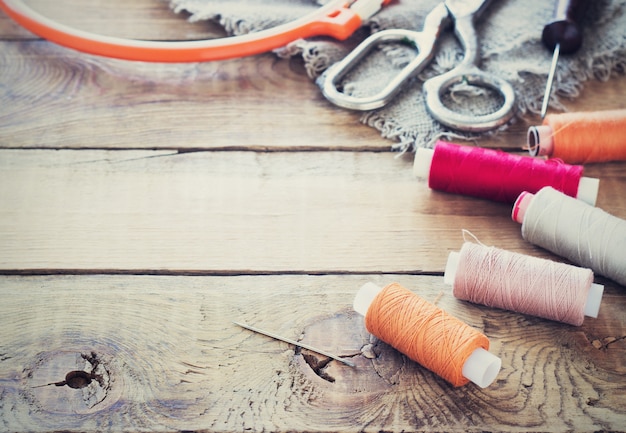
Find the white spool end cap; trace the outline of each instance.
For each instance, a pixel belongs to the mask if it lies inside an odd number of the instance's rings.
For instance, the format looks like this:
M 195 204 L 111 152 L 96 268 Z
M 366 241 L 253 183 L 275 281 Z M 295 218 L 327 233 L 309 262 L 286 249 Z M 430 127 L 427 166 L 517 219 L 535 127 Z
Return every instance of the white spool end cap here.
M 450 252 L 446 265 L 444 273 L 444 284 L 451 286 L 453 286 L 460 259 L 460 252 Z
M 476 348 L 463 365 L 462 371 L 462 375 L 481 388 L 485 388 L 494 382 L 501 368 L 501 359 L 483 348 Z
M 428 179 L 429 177 L 434 153 L 433 149 L 422 148 L 418 148 L 415 154 L 413 168 L 413 173 L 415 177 L 422 179 Z
M 577 195 L 577 199 L 578 199 L 592 206 L 595 206 L 599 187 L 599 179 L 595 178 L 581 177 L 578 187 Z
M 553 133 L 552 128 L 547 125 L 542 125 L 538 126 L 531 126 L 528 131 L 527 136 L 527 143 L 529 152 L 531 156 L 551 156 L 554 150 Z
M 586 303 L 584 309 L 584 315 L 588 317 L 597 318 L 599 311 L 600 306 L 603 293 L 604 287 L 603 285 L 592 283 L 588 293 Z
M 520 224 L 522 224 L 524 220 L 525 213 L 534 197 L 534 194 L 524 191 L 519 195 L 514 204 L 511 215 L 512 219 Z
M 353 309 L 358 313 L 364 316 L 366 315 L 370 305 L 376 296 L 381 292 L 382 288 L 374 284 L 375 283 L 368 282 L 361 287 L 357 293 L 354 299 L 353 304 Z

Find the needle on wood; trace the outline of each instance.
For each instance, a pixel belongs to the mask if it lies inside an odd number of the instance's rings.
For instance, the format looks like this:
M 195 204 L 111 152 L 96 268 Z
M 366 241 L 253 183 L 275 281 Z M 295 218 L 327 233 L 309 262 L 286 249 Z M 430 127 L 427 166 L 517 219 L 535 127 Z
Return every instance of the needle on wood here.
M 294 345 L 331 358 L 351 367 L 355 367 L 355 364 L 350 361 L 344 359 L 337 356 L 303 343 L 269 332 L 260 329 L 249 325 L 234 321 L 233 323 L 241 327 L 260 334 Z

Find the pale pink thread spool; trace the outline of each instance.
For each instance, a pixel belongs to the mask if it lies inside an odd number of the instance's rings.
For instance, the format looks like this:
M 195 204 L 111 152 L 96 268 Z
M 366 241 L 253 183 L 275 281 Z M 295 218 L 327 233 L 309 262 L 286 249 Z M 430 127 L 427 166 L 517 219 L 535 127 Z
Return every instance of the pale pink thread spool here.
M 474 303 L 540 317 L 577 326 L 582 325 L 585 316 L 597 317 L 604 287 L 593 283 L 593 272 L 588 269 L 472 243 L 467 241 L 458 253 L 454 251 L 450 254 L 444 278 L 445 283 L 453 285 L 454 297 Z

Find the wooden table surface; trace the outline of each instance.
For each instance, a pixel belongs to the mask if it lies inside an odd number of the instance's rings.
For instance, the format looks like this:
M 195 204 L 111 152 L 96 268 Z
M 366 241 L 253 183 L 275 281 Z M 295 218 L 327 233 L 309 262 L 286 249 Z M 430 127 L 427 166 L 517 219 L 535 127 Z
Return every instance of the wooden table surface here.
M 464 228 L 486 244 L 553 260 L 561 259 L 523 240 L 506 204 L 434 192 L 411 174 L 412 154 L 397 156 L 375 130 L 360 123 L 358 114 L 331 106 L 305 73 L 300 60 L 282 60 L 273 55 L 202 64 L 139 64 L 84 55 L 41 40 L 0 16 L 0 431 L 408 431 L 566 431 L 626 430 L 626 288 L 597 276 L 605 291 L 599 317 L 577 327 L 455 300 L 442 277 L 448 253 L 461 248 Z M 380 285 L 396 281 L 485 333 L 504 365 L 495 383 L 484 390 L 471 384 L 457 389 L 384 344 L 374 341 L 375 359 L 363 349 L 372 341 L 351 304 L 357 289 L 368 280 Z M 136 0 L 121 17 L 110 0 L 95 11 L 77 1 L 47 2 L 38 3 L 70 24 L 127 37 L 178 39 L 204 37 L 213 31 L 200 24 L 189 24 L 169 11 L 166 2 Z M 597 206 L 626 219 L 626 162 L 586 165 L 586 175 L 601 178 Z M 578 99 L 567 104 L 572 111 L 626 108 L 626 77 L 616 77 L 607 82 L 589 81 Z M 234 326 L 236 319 L 344 356 L 356 363 L 356 369 Z M 516 150 L 524 144 L 526 127 L 538 121 L 531 117 L 496 138 L 478 140 L 477 145 Z M 84 387 L 67 386 L 82 378 Z

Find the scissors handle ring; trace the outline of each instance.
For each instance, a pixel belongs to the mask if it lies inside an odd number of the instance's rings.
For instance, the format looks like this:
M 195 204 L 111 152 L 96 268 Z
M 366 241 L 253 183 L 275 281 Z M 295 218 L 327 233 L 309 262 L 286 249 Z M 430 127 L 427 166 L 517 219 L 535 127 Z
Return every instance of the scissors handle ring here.
M 474 66 L 463 65 L 446 73 L 428 80 L 422 85 L 427 108 L 433 118 L 444 125 L 456 130 L 471 132 L 482 132 L 494 129 L 507 123 L 515 115 L 516 98 L 514 89 L 510 83 L 496 76 L 487 73 Z M 472 86 L 494 90 L 502 97 L 503 102 L 499 109 L 492 113 L 481 115 L 459 113 L 448 108 L 442 101 L 442 97 L 453 85 L 466 83 Z
M 432 36 L 424 33 L 400 29 L 390 29 L 375 33 L 368 37 L 343 59 L 329 68 L 320 79 L 320 86 L 323 94 L 331 103 L 344 108 L 363 111 L 377 109 L 386 105 L 400 92 L 407 81 L 421 72 L 425 66 L 433 58 L 435 42 Z M 411 61 L 380 90 L 376 94 L 365 96 L 354 96 L 340 91 L 338 87 L 342 79 L 351 71 L 356 68 L 358 63 L 379 45 L 387 43 L 399 43 L 406 44 L 416 49 L 418 53 Z

